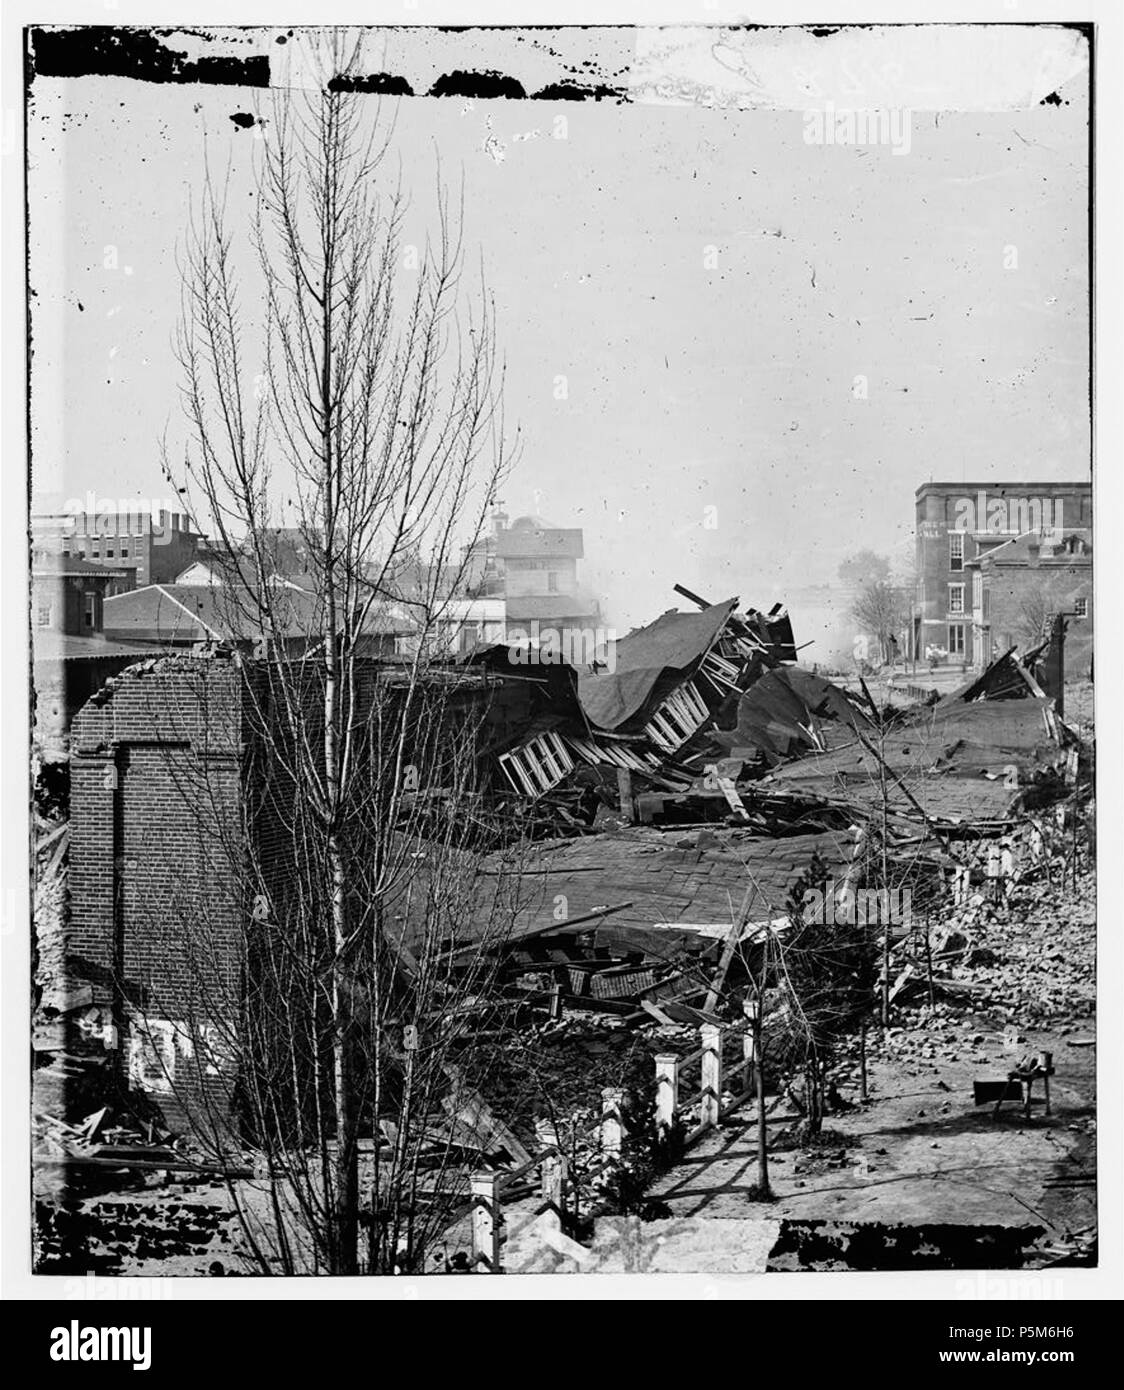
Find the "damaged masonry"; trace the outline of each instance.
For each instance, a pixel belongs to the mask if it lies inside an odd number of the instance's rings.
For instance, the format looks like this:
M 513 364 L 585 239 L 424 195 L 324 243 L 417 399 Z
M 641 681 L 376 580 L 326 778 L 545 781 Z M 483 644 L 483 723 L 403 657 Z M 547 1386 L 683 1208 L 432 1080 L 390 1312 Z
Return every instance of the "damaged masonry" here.
M 838 685 L 801 667 L 785 609 L 762 612 L 692 598 L 693 610 L 670 612 L 619 641 L 612 668 L 575 669 L 498 645 L 428 671 L 418 692 L 392 662 L 370 663 L 372 701 L 414 696 L 433 703 L 432 755 L 457 728 L 471 731 L 471 787 L 425 786 L 407 771 L 398 815 L 413 871 L 386 893 L 382 927 L 395 959 L 387 988 L 424 970 L 441 971 L 424 1015 L 397 1031 L 420 1047 L 430 1028 L 449 1042 L 419 1145 L 424 1165 L 451 1175 L 422 1257 L 425 1270 L 626 1268 L 604 1244 L 642 1217 L 690 1244 L 675 1196 L 677 1167 L 736 1125 L 759 1134 L 761 1174 L 804 1149 L 825 1174 L 851 1164 L 835 1115 L 872 1106 L 870 1075 L 913 1019 L 923 1038 L 940 1039 L 957 1011 L 984 1002 L 967 966 L 993 960 L 988 923 L 1008 920 L 1019 895 L 1078 869 L 1072 847 L 1089 842 L 1089 749 L 1041 689 L 1048 648 L 1007 653 L 959 689 L 902 707 L 877 704 L 863 679 Z M 114 676 L 77 716 L 72 733 L 70 819 L 41 842 L 36 1098 L 43 1248 L 49 1263 L 65 1260 L 75 1198 L 100 1214 L 90 1229 L 133 1210 L 137 1183 L 254 1189 L 270 1156 L 256 1151 L 245 1069 L 270 1064 L 234 1037 L 247 1023 L 247 971 L 256 950 L 238 915 L 267 930 L 281 879 L 243 904 L 223 866 L 232 842 L 277 830 L 278 808 L 254 786 L 253 727 L 270 680 L 261 660 L 218 648 L 205 654 L 151 658 Z M 1034 1081 L 1048 1102 L 1052 1052 L 1018 1056 L 1018 1026 L 1003 1031 L 1007 1074 L 973 1079 L 973 1111 L 1001 1124 L 1003 1103 L 1031 1117 Z M 195 1247 L 226 1268 L 258 1213 L 247 1195 L 204 1206 Z M 1050 1245 L 1043 1233 L 980 1231 L 956 1239 L 1019 1263 Z M 777 1268 L 808 1242 L 795 1212 L 782 1218 L 761 1207 Z M 392 1112 L 362 1138 L 364 1191 L 377 1184 L 381 1151 L 399 1141 Z M 850 955 L 852 979 L 832 979 L 800 944 L 817 929 Z M 435 909 L 452 884 L 460 927 L 419 965 Z M 452 853 L 435 851 L 444 806 L 464 818 Z M 825 1244 L 827 1267 L 849 1267 L 846 1224 Z M 815 1007 L 835 1017 L 802 1032 L 792 1014 Z M 537 1086 L 520 1081 L 516 1058 L 533 1057 Z M 219 983 L 204 1005 L 199 975 Z

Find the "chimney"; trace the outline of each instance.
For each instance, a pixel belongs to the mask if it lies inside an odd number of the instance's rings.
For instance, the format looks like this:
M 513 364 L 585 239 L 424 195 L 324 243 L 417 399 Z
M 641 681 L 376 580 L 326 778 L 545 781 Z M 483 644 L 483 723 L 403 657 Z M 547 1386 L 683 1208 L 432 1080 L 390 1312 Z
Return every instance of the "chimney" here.
M 492 511 L 492 517 L 494 533 L 497 537 L 503 533 L 509 519 L 508 514 L 503 509 L 501 504 L 497 504 Z

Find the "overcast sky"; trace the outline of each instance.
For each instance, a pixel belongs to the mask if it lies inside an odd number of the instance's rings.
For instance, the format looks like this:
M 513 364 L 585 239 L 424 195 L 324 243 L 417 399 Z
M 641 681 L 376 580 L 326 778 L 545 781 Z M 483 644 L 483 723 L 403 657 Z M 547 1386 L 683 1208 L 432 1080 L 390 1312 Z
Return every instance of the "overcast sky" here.
M 435 148 L 449 177 L 464 177 L 468 248 L 483 251 L 507 364 L 506 413 L 523 428 L 522 463 L 504 493 L 510 515 L 534 512 L 585 531 L 585 574 L 622 630 L 676 603 L 675 581 L 716 599 L 738 593 L 746 603 L 768 604 L 795 587 L 833 580 L 839 561 L 860 548 L 902 554 L 912 535 L 914 489 L 925 480 L 1088 478 L 1087 76 L 1078 63 L 1052 103 L 999 112 L 913 109 L 907 155 L 888 146 L 807 145 L 801 110 L 715 110 L 693 103 L 546 102 L 408 98 L 399 103 L 396 138 L 419 232 L 431 207 Z M 205 134 L 212 165 L 231 168 L 231 207 L 251 208 L 253 135 L 228 119 L 261 96 L 237 89 L 88 77 L 36 80 L 30 126 L 33 319 L 33 439 L 36 497 L 165 495 L 157 459 L 160 434 L 182 437 L 171 339 L 179 306 L 175 249 L 199 186 Z M 855 378 L 866 377 L 867 399 L 855 399 Z M 557 377 L 567 377 L 568 398 L 556 400 Z

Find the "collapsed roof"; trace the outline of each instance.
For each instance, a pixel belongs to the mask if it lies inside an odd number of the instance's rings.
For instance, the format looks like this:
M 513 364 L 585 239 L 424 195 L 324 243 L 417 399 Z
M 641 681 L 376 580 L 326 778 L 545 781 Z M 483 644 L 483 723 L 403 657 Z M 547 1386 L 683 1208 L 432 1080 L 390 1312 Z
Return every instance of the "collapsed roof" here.
M 263 594 L 241 585 L 152 584 L 105 599 L 103 626 L 107 636 L 120 640 L 179 646 L 222 641 L 257 642 L 267 633 L 289 641 L 321 638 L 325 628 L 325 609 L 322 597 L 289 581 L 278 580 L 269 589 L 267 610 Z M 375 608 L 364 618 L 363 635 L 392 634 L 409 630 L 410 625 L 397 610 L 384 605 Z
M 798 667 L 783 667 L 764 673 L 740 698 L 737 708 L 736 726 L 731 730 L 714 730 L 712 740 L 733 757 L 745 757 L 751 751 L 761 754 L 766 762 L 774 765 L 804 750 L 822 748 L 824 738 L 835 738 L 854 728 L 870 729 L 870 719 L 838 686 Z
M 710 651 L 737 605 L 736 597 L 694 613 L 681 613 L 677 610 L 670 610 L 650 624 L 631 633 L 616 644 L 615 669 L 580 673 L 579 696 L 583 708 L 591 723 L 601 729 L 618 730 L 635 718 L 648 704 L 657 684 L 666 673 L 686 676 Z
M 1046 700 L 1029 700 L 965 703 L 925 711 L 879 737 L 855 737 L 831 750 L 811 753 L 772 771 L 764 784 L 848 804 L 856 814 L 874 815 L 885 797 L 891 815 L 950 824 L 993 822 L 1007 819 L 1033 788 L 1043 788 L 1054 775 L 1060 775 L 1067 757 Z

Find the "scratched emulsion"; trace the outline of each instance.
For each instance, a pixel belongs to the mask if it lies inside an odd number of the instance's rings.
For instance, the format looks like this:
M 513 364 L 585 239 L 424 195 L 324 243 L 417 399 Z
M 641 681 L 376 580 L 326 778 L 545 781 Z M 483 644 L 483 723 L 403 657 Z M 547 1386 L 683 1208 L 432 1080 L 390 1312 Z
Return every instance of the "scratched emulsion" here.
M 262 87 L 269 85 L 269 56 L 263 53 L 203 52 L 194 57 L 176 45 L 169 31 L 91 26 L 76 28 L 42 27 L 31 31 L 32 72 L 45 77 L 120 76 L 148 82 L 175 82 Z
M 365 72 L 333 85 L 381 95 L 447 97 L 466 99 L 627 100 L 633 30 L 520 30 L 426 28 L 365 30 Z M 31 56 L 33 73 L 46 77 L 114 76 L 149 82 L 179 82 L 261 87 L 291 85 L 293 66 L 288 60 L 293 49 L 317 43 L 317 31 L 309 29 L 232 28 L 180 30 L 58 26 L 32 30 Z
M 367 70 L 345 82 L 349 88 L 381 95 L 447 97 L 467 99 L 613 100 L 740 109 L 805 110 L 814 105 L 908 107 L 914 111 L 993 111 L 1025 109 L 1043 101 L 1059 103 L 1057 89 L 1088 66 L 1088 31 L 1085 25 L 975 25 L 970 51 L 958 26 L 764 26 L 750 25 L 580 29 L 426 28 L 367 30 Z M 293 72 L 285 48 L 315 42 L 315 30 L 256 27 L 188 30 L 57 26 L 33 30 L 32 70 L 48 77 L 119 76 L 141 81 L 199 83 L 259 87 L 288 85 Z
M 638 29 L 628 91 L 633 102 L 714 107 L 723 109 L 804 111 L 829 104 L 837 108 L 907 108 L 915 113 L 937 111 L 996 112 L 1028 109 L 1088 68 L 1089 27 L 1080 25 L 977 25 L 967 26 L 924 25 L 904 26 L 852 25 L 829 29 L 798 27 L 688 27 Z

